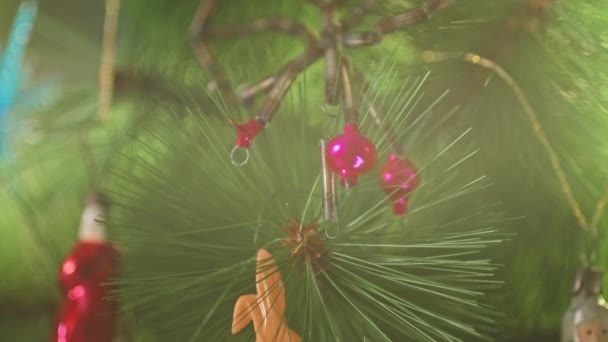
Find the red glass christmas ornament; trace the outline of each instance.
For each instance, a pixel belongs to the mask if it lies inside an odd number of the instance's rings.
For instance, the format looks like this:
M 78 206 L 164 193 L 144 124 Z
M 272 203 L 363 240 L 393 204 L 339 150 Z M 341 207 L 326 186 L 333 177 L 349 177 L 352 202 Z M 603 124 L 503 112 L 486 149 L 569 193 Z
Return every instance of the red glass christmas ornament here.
M 345 124 L 343 134 L 334 137 L 326 144 L 325 154 L 328 168 L 340 176 L 342 185 L 353 186 L 357 184 L 359 175 L 369 172 L 374 168 L 377 158 L 377 153 L 374 144 L 367 138 L 359 133 L 357 126 L 353 124 Z
M 236 144 L 238 147 L 249 148 L 255 136 L 261 132 L 265 127 L 260 121 L 254 118 L 243 124 L 237 124 L 233 122 L 235 128 L 237 132 L 237 139 Z
M 60 269 L 59 281 L 64 297 L 51 337 L 51 342 L 112 342 L 114 335 L 117 304 L 107 298 L 112 287 L 105 284 L 109 279 L 115 268 L 116 252 L 111 244 L 104 241 L 105 231 L 101 223 L 97 221 L 104 208 L 98 203 L 89 203 L 84 211 L 80 230 L 80 240 L 65 259 Z
M 406 213 L 408 209 L 407 205 L 408 199 L 408 195 L 419 186 L 421 180 L 416 168 L 409 160 L 401 159 L 392 153 L 380 170 L 380 181 L 383 191 L 390 197 L 393 202 L 393 211 L 395 215 L 402 215 Z

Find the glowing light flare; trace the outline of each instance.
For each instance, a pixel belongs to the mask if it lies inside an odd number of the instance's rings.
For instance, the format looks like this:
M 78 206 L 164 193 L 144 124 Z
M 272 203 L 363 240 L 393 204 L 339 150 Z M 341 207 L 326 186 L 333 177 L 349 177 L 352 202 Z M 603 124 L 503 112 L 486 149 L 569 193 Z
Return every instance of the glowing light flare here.
M 67 330 L 68 330 L 65 324 L 64 323 L 60 323 L 58 326 L 57 331 L 57 342 L 67 342 Z
M 68 292 L 68 298 L 75 300 L 80 298 L 84 296 L 86 292 L 85 288 L 81 285 L 78 285 L 69 291 Z
M 69 259 L 63 264 L 62 268 L 62 272 L 66 275 L 70 275 L 74 273 L 76 269 L 76 264 L 73 260 Z
M 358 169 L 362 167 L 365 162 L 361 156 L 356 156 L 355 158 L 355 162 L 353 166 L 353 168 Z

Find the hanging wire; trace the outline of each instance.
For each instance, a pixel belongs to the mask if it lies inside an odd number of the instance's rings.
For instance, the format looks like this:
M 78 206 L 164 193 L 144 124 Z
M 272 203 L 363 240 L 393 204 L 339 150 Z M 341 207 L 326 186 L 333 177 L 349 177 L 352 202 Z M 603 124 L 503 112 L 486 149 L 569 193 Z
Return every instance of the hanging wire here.
M 342 110 L 342 104 L 338 103 L 336 107 L 337 112 L 333 112 L 328 108 L 330 103 L 326 102 L 321 106 L 321 110 L 326 116 L 326 130 L 325 139 L 320 140 L 321 169 L 323 185 L 322 190 L 322 213 L 323 219 L 326 225 L 324 230 L 325 236 L 329 239 L 336 239 L 340 233 L 340 224 L 338 219 L 337 206 L 337 191 L 335 184 L 334 174 L 326 167 L 325 152 L 325 145 L 328 140 L 337 134 Z M 330 226 L 336 226 L 336 231 L 334 234 L 330 233 Z
M 333 137 L 338 131 L 338 126 L 341 114 L 337 113 L 332 113 L 328 107 L 328 103 L 324 103 L 321 107 L 321 111 L 327 116 L 326 125 L 326 137 L 329 138 Z M 340 109 L 337 111 L 339 112 L 342 110 Z
M 523 108 L 531 123 L 534 134 L 546 151 L 550 159 L 551 166 L 558 179 L 561 189 L 564 194 L 571 209 L 578 222 L 580 228 L 584 231 L 588 233 L 592 241 L 592 246 L 589 255 L 582 254 L 581 257 L 585 266 L 594 261 L 598 246 L 597 240 L 598 236 L 597 225 L 608 200 L 608 186 L 602 197 L 596 202 L 595 211 L 590 222 L 583 213 L 579 203 L 576 199 L 558 157 L 545 132 L 536 113 L 533 109 L 524 92 L 518 84 L 506 70 L 493 61 L 476 54 L 456 52 L 454 53 L 447 53 L 435 51 L 425 51 L 421 57 L 427 62 L 439 62 L 451 59 L 462 59 L 466 62 L 478 65 L 492 71 L 504 81 L 511 89 L 514 93 L 518 101 Z
M 111 107 L 114 88 L 115 73 L 114 66 L 114 59 L 116 52 L 116 39 L 118 24 L 120 4 L 120 0 L 106 0 L 102 42 L 99 68 L 98 75 L 99 87 L 97 116 L 97 120 L 102 123 L 108 120 Z M 100 171 L 94 157 L 93 151 L 89 142 L 89 133 L 93 128 L 94 122 L 89 122 L 85 121 L 79 129 L 78 136 L 79 145 L 91 186 L 94 189 L 98 187 Z
M 78 137 L 78 143 L 82 157 L 84 161 L 85 166 L 85 170 L 93 189 L 97 187 L 98 180 L 98 171 L 93 151 L 92 152 L 91 146 L 88 140 L 89 132 L 92 127 L 92 123 L 88 122 L 84 122 L 79 128 Z
M 106 0 L 105 16 L 104 23 L 102 47 L 98 77 L 99 79 L 98 120 L 105 123 L 109 118 L 109 113 L 112 102 L 114 87 L 114 80 L 115 76 L 114 67 L 114 61 L 116 53 L 116 40 L 118 24 L 120 4 L 120 0 Z
M 598 253 L 599 247 L 599 238 L 597 226 L 607 202 L 608 202 L 608 186 L 604 192 L 603 196 L 601 198 L 596 204 L 595 211 L 590 224 L 591 246 L 591 252 L 589 257 L 591 262 L 595 262 Z
M 323 185 L 322 188 L 322 211 L 323 219 L 326 224 L 325 230 L 325 234 L 328 239 L 333 239 L 337 238 L 341 231 L 337 208 L 338 194 L 336 187 L 334 174 L 327 167 L 325 157 L 325 151 L 326 141 L 336 134 L 339 120 L 340 120 L 340 114 L 331 114 L 323 104 L 322 110 L 327 116 L 327 131 L 326 138 L 320 140 L 321 169 Z M 335 226 L 335 233 L 330 233 L 330 226 Z
M 322 214 L 324 222 L 326 223 L 325 232 L 326 237 L 330 239 L 335 239 L 340 233 L 340 224 L 338 216 L 338 197 L 334 173 L 327 167 L 325 151 L 326 147 L 326 139 L 321 139 L 319 144 L 321 157 L 322 189 Z M 334 234 L 330 234 L 330 226 L 335 226 L 336 230 Z
M 608 200 L 608 186 L 607 186 L 604 193 L 602 197 L 596 204 L 596 206 L 595 211 L 590 224 L 590 229 L 592 230 L 592 234 L 596 237 L 597 237 L 597 225 L 602 215 L 604 209 Z

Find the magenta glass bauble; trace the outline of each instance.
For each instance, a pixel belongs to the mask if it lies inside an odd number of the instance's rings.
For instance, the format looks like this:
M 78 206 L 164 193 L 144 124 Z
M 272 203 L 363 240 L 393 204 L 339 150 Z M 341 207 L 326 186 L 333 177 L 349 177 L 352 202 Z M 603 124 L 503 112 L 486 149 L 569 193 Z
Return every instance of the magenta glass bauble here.
M 380 181 L 383 191 L 390 197 L 393 202 L 393 211 L 395 215 L 402 215 L 406 213 L 408 209 L 407 204 L 409 194 L 419 186 L 421 180 L 416 168 L 409 160 L 399 158 L 396 154 L 391 154 L 380 170 Z
M 328 168 L 340 176 L 342 185 L 353 186 L 357 184 L 359 175 L 369 172 L 374 168 L 377 158 L 377 153 L 374 144 L 366 137 L 359 133 L 357 126 L 353 124 L 344 125 L 344 133 L 334 137 L 327 143 L 325 151 L 326 159 Z

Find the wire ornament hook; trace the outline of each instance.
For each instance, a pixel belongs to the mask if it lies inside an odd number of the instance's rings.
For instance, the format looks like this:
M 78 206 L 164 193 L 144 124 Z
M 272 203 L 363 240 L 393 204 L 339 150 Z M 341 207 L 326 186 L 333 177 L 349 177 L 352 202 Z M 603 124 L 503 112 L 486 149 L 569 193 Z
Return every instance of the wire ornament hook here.
M 330 239 L 334 239 L 339 235 L 340 231 L 338 215 L 338 202 L 336 185 L 334 174 L 327 166 L 325 153 L 326 145 L 326 140 L 321 138 L 320 142 L 321 164 L 322 180 L 323 184 L 322 189 L 322 216 L 324 221 L 329 224 L 325 230 L 325 235 Z M 334 236 L 329 233 L 329 225 L 337 225 L 337 230 Z
M 330 112 L 330 110 L 326 107 L 328 107 L 328 103 L 323 103 L 321 106 L 321 108 L 322 112 L 330 118 L 333 119 L 339 119 L 340 115 L 340 113 L 336 113 L 336 114 Z M 340 104 L 339 104 L 335 106 L 340 108 Z
M 235 145 L 231 151 L 230 155 L 230 159 L 233 165 L 240 167 L 241 167 L 247 164 L 250 158 L 250 153 L 249 149 L 241 146 Z M 243 160 L 242 161 L 238 161 L 237 157 L 236 159 L 236 154 L 238 150 L 244 150 L 245 152 L 245 156 Z
M 340 117 L 341 116 L 340 111 L 338 109 L 337 113 L 332 113 L 327 107 L 327 103 L 325 103 L 321 105 L 321 112 L 327 116 L 326 127 L 326 135 L 327 137 L 331 137 L 335 135 L 338 130 L 338 126 Z M 338 107 L 339 108 L 339 104 Z
M 327 238 L 331 240 L 335 239 L 339 236 L 341 231 L 341 227 L 339 221 L 335 222 L 329 222 L 329 223 L 325 228 L 325 234 Z M 330 234 L 330 226 L 334 226 L 336 227 L 335 234 Z

